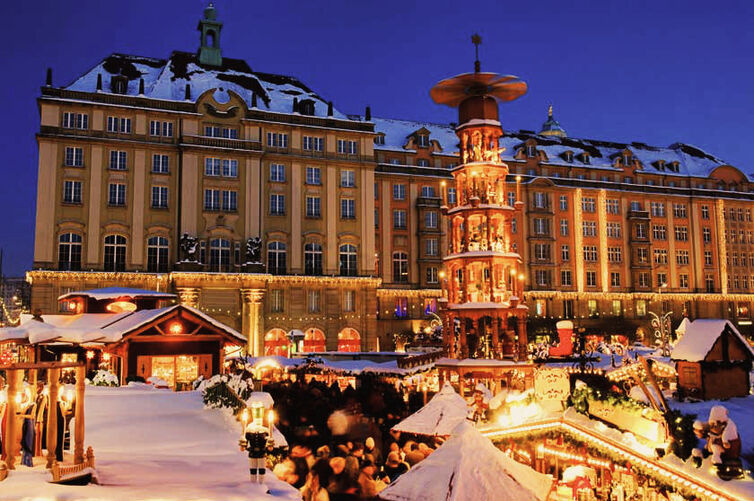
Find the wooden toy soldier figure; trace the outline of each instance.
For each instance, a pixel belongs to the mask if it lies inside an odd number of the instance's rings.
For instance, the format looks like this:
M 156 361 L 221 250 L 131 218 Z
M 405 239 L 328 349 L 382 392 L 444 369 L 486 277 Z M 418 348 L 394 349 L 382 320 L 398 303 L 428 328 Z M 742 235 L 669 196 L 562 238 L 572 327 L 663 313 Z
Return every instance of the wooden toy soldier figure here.
M 717 475 L 724 480 L 743 477 L 743 468 L 740 458 L 741 442 L 736 425 L 729 417 L 727 409 L 723 406 L 718 405 L 711 408 L 707 424 L 697 420 L 694 424 L 694 432 L 698 439 L 707 439 L 704 449 L 693 449 L 692 454 L 696 467 L 701 467 L 703 458 L 711 455 L 713 465 L 717 466 Z
M 248 452 L 250 473 L 250 479 L 252 483 L 263 484 L 266 470 L 266 462 L 265 453 L 269 436 L 267 428 L 253 422 L 245 428 L 245 438 L 240 440 L 240 447 Z

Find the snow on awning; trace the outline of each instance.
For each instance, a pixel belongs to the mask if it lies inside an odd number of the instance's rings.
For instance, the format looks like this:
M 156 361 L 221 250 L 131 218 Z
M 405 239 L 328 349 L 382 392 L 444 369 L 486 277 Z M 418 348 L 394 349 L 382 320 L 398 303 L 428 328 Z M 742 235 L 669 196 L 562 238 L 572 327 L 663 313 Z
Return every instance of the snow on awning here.
M 125 297 L 134 298 L 173 299 L 177 296 L 171 293 L 140 289 L 117 287 L 108 287 L 106 288 L 92 289 L 88 290 L 69 292 L 58 297 L 58 301 L 74 297 L 88 297 L 97 300 L 116 299 Z
M 403 432 L 431 436 L 448 436 L 458 424 L 465 421 L 469 410 L 466 402 L 453 388 L 447 381 L 442 389 L 423 407 L 396 425 L 391 429 Z
M 448 501 L 477 501 L 481 500 L 512 501 L 544 501 L 550 492 L 553 481 L 552 477 L 537 472 L 531 468 L 516 461 L 505 454 L 468 422 L 464 421 L 454 429 L 451 438 L 426 458 L 402 475 L 379 494 L 380 499 L 388 501 L 432 501 L 440 499 Z
M 685 333 L 672 350 L 671 356 L 671 360 L 681 360 L 695 362 L 704 360 L 721 334 L 727 330 L 737 337 L 748 350 L 752 357 L 754 357 L 754 351 L 740 333 L 730 321 L 723 319 L 697 319 L 688 325 Z

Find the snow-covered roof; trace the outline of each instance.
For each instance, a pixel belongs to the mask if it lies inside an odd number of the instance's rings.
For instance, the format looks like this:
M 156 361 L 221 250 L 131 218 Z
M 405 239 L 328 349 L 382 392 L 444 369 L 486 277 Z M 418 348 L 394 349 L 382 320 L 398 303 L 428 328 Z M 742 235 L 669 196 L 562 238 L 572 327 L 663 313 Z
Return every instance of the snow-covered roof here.
M 613 165 L 613 159 L 627 149 L 631 151 L 634 158 L 639 160 L 643 172 L 685 177 L 708 177 L 717 167 L 730 164 L 694 146 L 682 143 L 674 143 L 667 147 L 657 147 L 638 142 L 626 143 L 569 137 L 545 136 L 528 131 L 506 131 L 500 140 L 500 144 L 505 150 L 501 155 L 502 161 L 515 161 L 516 152 L 531 138 L 536 142 L 536 149 L 545 153 L 548 160 L 542 163 L 612 171 L 619 174 L 623 170 Z M 445 154 L 456 154 L 459 148 L 459 141 L 451 124 L 437 124 L 415 121 L 379 118 L 374 118 L 375 132 L 385 134 L 384 144 L 375 144 L 375 150 L 403 150 L 409 136 L 424 127 L 430 132 L 429 139 L 438 141 Z M 574 155 L 571 162 L 566 161 L 565 154 L 568 150 Z M 678 166 L 677 171 L 667 168 L 675 162 Z M 584 163 L 583 154 L 589 155 L 589 163 Z
M 178 304 L 163 308 L 138 310 L 133 312 L 111 313 L 86 313 L 75 315 L 43 315 L 42 322 L 35 320 L 29 315 L 22 315 L 20 326 L 0 329 L 0 341 L 15 340 L 27 340 L 31 345 L 53 341 L 80 344 L 92 342 L 114 343 L 119 341 L 125 336 L 143 326 L 178 309 L 184 309 L 188 311 L 240 341 L 246 342 L 246 337 L 234 329 L 187 305 Z
M 423 407 L 396 425 L 391 429 L 403 432 L 431 436 L 448 436 L 458 424 L 465 420 L 468 412 L 468 407 L 465 401 L 453 388 L 447 381 L 442 389 Z
M 436 500 L 461 501 L 495 500 L 500 501 L 542 501 L 548 497 L 553 481 L 552 477 L 537 472 L 531 468 L 516 461 L 502 452 L 468 422 L 464 421 L 457 426 L 452 435 L 444 444 L 389 485 L 379 495 L 380 499 L 391 501 L 432 501 Z
M 696 319 L 687 326 L 686 331 L 673 349 L 671 355 L 671 360 L 681 360 L 695 362 L 704 360 L 721 334 L 728 328 L 733 335 L 737 337 L 748 350 L 752 357 L 754 357 L 754 350 L 730 321 L 723 319 Z
M 429 141 L 437 140 L 442 148 L 443 153 L 451 155 L 457 154 L 459 141 L 453 128 L 449 125 L 395 119 L 381 118 L 372 118 L 372 121 L 375 125 L 375 134 L 384 134 L 384 144 L 375 144 L 375 150 L 396 150 L 403 151 L 409 136 L 423 128 L 429 130 Z
M 71 91 L 96 92 L 98 75 L 102 76 L 102 92 L 109 93 L 111 76 L 122 75 L 128 77 L 127 95 L 139 96 L 139 80 L 144 79 L 144 93 L 142 97 L 173 101 L 185 101 L 185 87 L 189 84 L 192 101 L 209 89 L 222 89 L 214 95 L 219 102 L 227 102 L 227 90 L 240 95 L 250 109 L 252 92 L 257 95 L 257 108 L 263 111 L 291 114 L 293 110 L 293 99 L 314 101 L 314 116 L 326 117 L 328 105 L 326 101 L 295 77 L 253 71 L 244 60 L 223 57 L 222 66 L 216 67 L 199 63 L 196 53 L 173 51 L 167 60 L 113 53 L 65 88 Z M 347 116 L 333 109 L 333 118 L 348 120 Z
M 84 296 L 97 300 L 116 299 L 124 297 L 135 298 L 171 299 L 177 296 L 171 293 L 149 290 L 131 288 L 115 287 L 109 287 L 105 288 L 93 289 L 70 292 L 57 297 L 59 301 L 67 298 Z

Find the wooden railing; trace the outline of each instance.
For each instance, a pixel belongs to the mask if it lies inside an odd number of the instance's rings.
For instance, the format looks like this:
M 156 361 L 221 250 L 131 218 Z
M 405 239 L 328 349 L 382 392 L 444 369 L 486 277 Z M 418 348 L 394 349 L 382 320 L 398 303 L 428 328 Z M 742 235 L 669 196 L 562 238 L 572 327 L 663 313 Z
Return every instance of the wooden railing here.
M 68 465 L 62 465 L 56 461 L 53 462 L 51 469 L 53 480 L 53 482 L 58 482 L 63 478 L 68 477 L 89 468 L 94 469 L 95 467 L 95 460 L 92 447 L 91 446 L 87 448 L 84 461 L 80 464 Z

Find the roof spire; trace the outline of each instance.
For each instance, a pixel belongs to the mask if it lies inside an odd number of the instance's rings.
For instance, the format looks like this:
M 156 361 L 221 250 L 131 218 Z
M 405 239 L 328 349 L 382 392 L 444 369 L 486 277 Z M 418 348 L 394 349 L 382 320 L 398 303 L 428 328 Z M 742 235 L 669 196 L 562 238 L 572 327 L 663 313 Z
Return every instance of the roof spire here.
M 548 118 L 552 118 L 553 116 L 553 106 L 554 105 L 550 104 L 548 110 Z
M 473 34 L 471 38 L 472 42 L 475 46 L 475 60 L 474 64 L 475 72 L 477 73 L 481 71 L 479 58 L 478 51 L 479 46 L 482 42 L 480 34 Z

